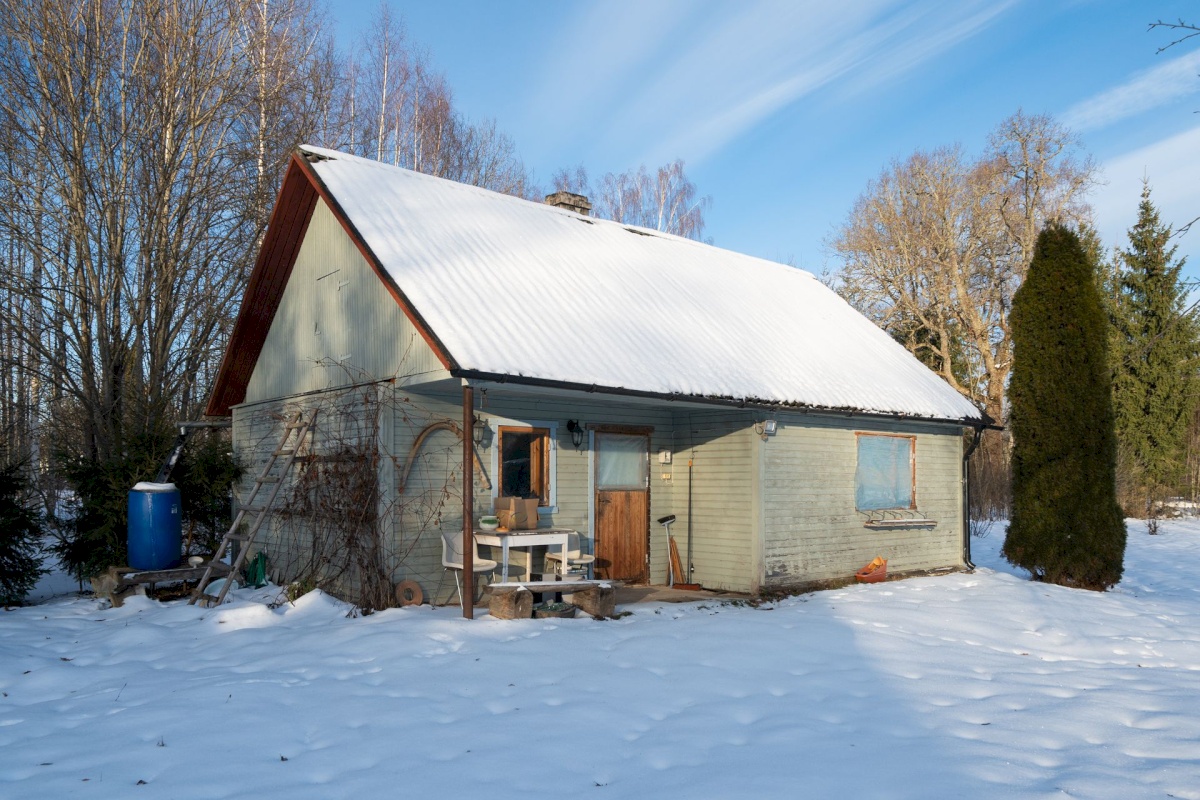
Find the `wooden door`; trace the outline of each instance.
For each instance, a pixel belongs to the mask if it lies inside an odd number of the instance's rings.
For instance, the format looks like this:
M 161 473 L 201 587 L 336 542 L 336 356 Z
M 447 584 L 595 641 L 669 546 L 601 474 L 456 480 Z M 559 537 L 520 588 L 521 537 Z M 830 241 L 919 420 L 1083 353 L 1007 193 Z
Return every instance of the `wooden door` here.
M 649 582 L 649 434 L 640 432 L 597 431 L 595 435 L 595 502 L 596 514 L 595 537 L 595 573 L 599 578 L 639 583 Z

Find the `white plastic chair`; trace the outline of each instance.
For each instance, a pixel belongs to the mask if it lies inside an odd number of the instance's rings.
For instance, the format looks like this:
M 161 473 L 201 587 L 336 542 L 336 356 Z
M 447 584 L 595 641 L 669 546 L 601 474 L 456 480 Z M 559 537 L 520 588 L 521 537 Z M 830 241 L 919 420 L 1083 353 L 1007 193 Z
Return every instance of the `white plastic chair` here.
M 453 571 L 455 579 L 455 583 L 460 605 L 464 602 L 462 594 L 461 574 L 464 569 L 462 541 L 462 531 L 448 533 L 442 530 L 442 562 L 444 569 L 435 597 L 439 595 L 446 571 Z M 484 559 L 479 556 L 477 543 L 472 540 L 474 546 L 473 569 L 474 574 L 493 572 L 499 563 L 489 559 Z
M 573 532 L 568 534 L 568 542 L 565 569 L 563 562 L 563 555 L 558 551 L 547 551 L 545 557 L 548 567 L 556 574 L 563 575 L 578 572 L 586 575 L 590 570 L 591 565 L 596 561 L 595 556 L 581 553 L 580 538 L 579 533 Z

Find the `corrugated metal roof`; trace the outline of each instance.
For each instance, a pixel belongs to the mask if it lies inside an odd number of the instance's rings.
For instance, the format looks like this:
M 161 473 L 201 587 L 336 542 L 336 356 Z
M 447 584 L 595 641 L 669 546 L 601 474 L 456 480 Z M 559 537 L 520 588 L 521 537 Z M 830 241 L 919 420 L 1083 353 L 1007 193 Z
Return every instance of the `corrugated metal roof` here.
M 305 147 L 304 152 L 319 156 L 312 167 L 380 263 L 462 369 L 614 389 L 946 419 L 981 420 L 980 411 L 892 339 L 806 271 L 653 231 L 637 229 L 324 149 Z

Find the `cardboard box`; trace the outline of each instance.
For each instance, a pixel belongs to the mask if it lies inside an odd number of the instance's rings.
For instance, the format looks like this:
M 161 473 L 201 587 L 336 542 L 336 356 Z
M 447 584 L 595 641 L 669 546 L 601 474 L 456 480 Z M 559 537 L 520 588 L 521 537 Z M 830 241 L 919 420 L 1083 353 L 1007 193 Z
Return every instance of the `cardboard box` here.
M 530 499 L 506 497 L 494 499 L 494 506 L 495 514 L 498 518 L 501 527 L 511 530 L 519 530 L 534 529 L 538 527 L 538 502 L 536 498 Z

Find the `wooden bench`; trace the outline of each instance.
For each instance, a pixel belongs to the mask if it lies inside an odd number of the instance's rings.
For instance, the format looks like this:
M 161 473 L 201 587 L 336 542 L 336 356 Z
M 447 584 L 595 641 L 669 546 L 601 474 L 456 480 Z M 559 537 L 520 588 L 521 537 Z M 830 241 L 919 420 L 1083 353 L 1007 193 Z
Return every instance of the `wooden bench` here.
M 609 587 L 613 585 L 610 581 L 591 580 L 581 580 L 577 581 L 525 581 L 490 583 L 485 586 L 485 591 L 495 594 L 502 594 L 523 589 L 535 593 L 551 592 L 569 594 L 597 587 Z
M 125 566 L 110 566 L 105 572 L 90 579 L 95 597 L 109 600 L 114 607 L 120 607 L 127 596 L 139 592 L 140 587 L 150 584 L 201 579 L 208 564 L 203 564 L 197 567 L 186 567 L 155 570 L 139 570 Z M 228 565 L 221 563 L 213 564 L 215 575 L 228 575 L 231 570 Z M 139 593 L 145 593 L 143 588 Z
M 489 606 L 492 616 L 499 619 L 517 619 L 528 618 L 532 615 L 533 593 L 558 593 L 572 595 L 572 602 L 585 613 L 597 617 L 613 617 L 615 613 L 615 586 L 613 582 L 594 580 L 574 581 L 541 581 L 507 582 L 487 585 L 486 590 L 492 595 Z

